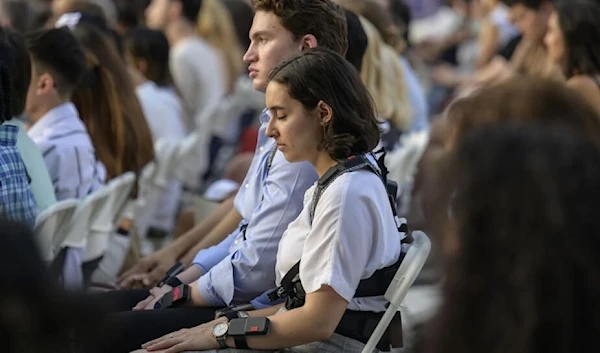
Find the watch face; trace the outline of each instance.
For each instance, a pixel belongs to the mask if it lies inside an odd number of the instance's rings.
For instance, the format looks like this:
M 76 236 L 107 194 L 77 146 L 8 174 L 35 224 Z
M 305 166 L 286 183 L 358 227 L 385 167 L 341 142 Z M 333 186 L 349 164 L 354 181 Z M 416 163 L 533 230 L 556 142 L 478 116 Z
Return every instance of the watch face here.
M 226 323 L 219 323 L 213 327 L 213 336 L 215 337 L 219 337 L 223 336 L 227 333 L 229 325 Z

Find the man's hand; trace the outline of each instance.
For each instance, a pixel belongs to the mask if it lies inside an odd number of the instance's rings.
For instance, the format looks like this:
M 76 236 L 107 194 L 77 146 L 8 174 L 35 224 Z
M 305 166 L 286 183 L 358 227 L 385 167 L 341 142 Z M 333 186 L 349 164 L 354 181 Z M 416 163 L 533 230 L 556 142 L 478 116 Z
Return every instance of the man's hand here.
M 131 309 L 133 310 L 153 310 L 155 303 L 159 301 L 164 295 L 172 290 L 172 287 L 168 285 L 164 285 L 163 287 L 155 287 L 150 290 L 150 295 L 145 299 L 139 302 L 136 306 Z
M 155 285 L 165 276 L 167 271 L 177 262 L 177 257 L 175 253 L 168 248 L 156 252 L 142 259 L 135 265 L 118 278 L 117 282 L 119 287 L 127 289 L 134 288 L 147 288 Z

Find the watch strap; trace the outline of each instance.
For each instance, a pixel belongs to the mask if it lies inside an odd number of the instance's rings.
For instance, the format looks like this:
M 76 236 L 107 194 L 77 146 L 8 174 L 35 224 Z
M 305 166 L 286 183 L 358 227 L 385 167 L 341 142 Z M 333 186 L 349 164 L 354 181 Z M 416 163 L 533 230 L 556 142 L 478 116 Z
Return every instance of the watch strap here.
M 226 349 L 230 347 L 227 346 L 226 339 L 227 341 L 227 336 L 225 333 L 225 335 L 217 337 L 215 337 L 217 341 L 222 349 Z

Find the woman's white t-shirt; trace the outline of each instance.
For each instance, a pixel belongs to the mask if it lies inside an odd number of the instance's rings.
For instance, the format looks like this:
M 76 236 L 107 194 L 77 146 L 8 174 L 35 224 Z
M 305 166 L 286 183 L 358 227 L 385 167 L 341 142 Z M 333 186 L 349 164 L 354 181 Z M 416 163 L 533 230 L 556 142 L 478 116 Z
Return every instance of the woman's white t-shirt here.
M 311 227 L 310 216 L 311 204 L 316 185 L 308 189 L 305 195 L 303 212 L 288 227 L 281 240 L 277 256 L 276 271 L 277 286 L 289 270 L 301 259 L 300 278 L 304 289 L 308 294 L 317 291 L 324 285 L 330 286 L 349 303 L 348 309 L 366 311 L 385 311 L 385 301 L 384 297 L 352 299 L 360 281 L 371 277 L 376 270 L 395 264 L 400 255 L 402 238 L 397 229 L 384 185 L 379 177 L 369 170 L 361 170 L 343 174 L 333 181 L 322 193 L 317 205 Z

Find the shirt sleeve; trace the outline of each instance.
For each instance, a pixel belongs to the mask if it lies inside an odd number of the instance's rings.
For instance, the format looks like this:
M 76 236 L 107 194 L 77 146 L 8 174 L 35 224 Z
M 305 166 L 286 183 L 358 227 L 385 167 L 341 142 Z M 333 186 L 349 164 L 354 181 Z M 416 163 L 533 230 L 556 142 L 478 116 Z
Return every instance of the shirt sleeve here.
M 231 246 L 239 235 L 239 228 L 232 233 L 226 238 L 218 244 L 211 247 L 207 249 L 203 249 L 198 252 L 194 259 L 192 263 L 198 266 L 202 269 L 203 273 L 207 273 L 217 264 L 225 258 L 229 254 L 229 250 Z
M 312 229 L 306 238 L 301 258 L 300 276 L 305 292 L 310 293 L 317 291 L 324 285 L 330 286 L 342 297 L 349 302 L 353 297 L 360 281 L 364 276 L 368 261 L 374 256 L 373 252 L 377 234 L 383 232 L 373 220 L 379 219 L 378 208 L 373 198 L 369 196 L 369 190 L 361 190 L 355 184 L 353 189 L 348 178 L 340 177 L 323 192 L 316 208 L 312 225 Z
M 318 178 L 314 169 L 308 162 L 298 163 L 290 163 L 285 160 L 282 154 L 278 152 L 264 186 L 263 191 L 264 198 L 254 211 L 246 231 L 246 240 L 240 243 L 237 248 L 199 280 L 198 284 L 199 292 L 205 300 L 213 305 L 227 305 L 248 302 L 271 288 L 275 288 L 275 265 L 277 252 L 280 240 L 289 223 L 299 215 L 303 206 L 303 199 L 305 191 Z

